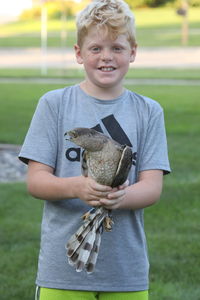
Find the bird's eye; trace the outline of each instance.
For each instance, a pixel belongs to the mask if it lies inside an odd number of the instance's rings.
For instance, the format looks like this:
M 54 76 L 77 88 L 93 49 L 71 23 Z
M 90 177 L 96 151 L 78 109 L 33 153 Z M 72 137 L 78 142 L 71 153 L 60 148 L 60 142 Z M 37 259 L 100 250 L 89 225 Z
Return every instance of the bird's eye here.
M 72 130 L 71 135 L 73 138 L 77 138 L 78 135 L 77 134 L 74 130 L 73 132 Z

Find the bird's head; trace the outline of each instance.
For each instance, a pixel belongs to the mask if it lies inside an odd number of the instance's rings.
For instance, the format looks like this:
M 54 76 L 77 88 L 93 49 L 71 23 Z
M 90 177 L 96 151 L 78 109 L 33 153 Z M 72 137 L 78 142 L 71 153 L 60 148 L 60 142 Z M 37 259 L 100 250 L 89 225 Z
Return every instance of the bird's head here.
M 67 140 L 69 140 L 76 144 L 77 145 L 89 151 L 97 151 L 101 150 L 104 144 L 105 143 L 106 143 L 108 138 L 103 134 L 93 129 L 87 128 L 82 128 L 75 128 L 65 133 L 65 136 L 68 136 Z

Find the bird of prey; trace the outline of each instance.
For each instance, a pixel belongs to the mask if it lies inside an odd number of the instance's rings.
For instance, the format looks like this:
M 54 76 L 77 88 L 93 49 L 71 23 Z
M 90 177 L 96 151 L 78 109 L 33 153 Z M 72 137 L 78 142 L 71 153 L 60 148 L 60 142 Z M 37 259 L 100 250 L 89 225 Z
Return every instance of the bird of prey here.
M 109 137 L 93 129 L 85 128 L 76 128 L 65 133 L 71 141 L 84 149 L 82 160 L 82 175 L 92 177 L 95 181 L 101 184 L 113 187 L 117 187 L 123 184 L 126 180 L 132 164 L 132 151 L 129 146 L 120 144 Z M 84 270 L 88 273 L 93 273 L 96 263 L 101 240 L 102 230 L 111 231 L 113 222 L 112 220 L 111 211 L 101 206 L 99 207 L 93 208 L 83 215 L 83 224 L 71 237 L 68 241 L 66 246 L 68 259 L 69 264 L 75 267 L 77 272 Z

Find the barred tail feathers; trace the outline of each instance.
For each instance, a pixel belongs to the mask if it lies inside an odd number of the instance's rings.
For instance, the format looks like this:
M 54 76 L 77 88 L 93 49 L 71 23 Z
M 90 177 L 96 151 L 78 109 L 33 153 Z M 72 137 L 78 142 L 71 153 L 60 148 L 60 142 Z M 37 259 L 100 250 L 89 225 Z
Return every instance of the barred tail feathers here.
M 83 225 L 79 228 L 75 234 L 71 237 L 66 246 L 68 259 L 70 265 L 75 267 L 77 272 L 81 272 L 85 268 L 88 273 L 92 273 L 95 267 L 98 255 L 98 251 L 100 246 L 101 239 L 101 235 L 103 230 L 103 223 L 105 219 L 108 215 L 108 211 L 102 207 L 92 210 L 92 214 L 88 213 Z
M 90 255 L 90 253 L 93 248 L 96 237 L 96 231 L 94 226 L 93 228 L 88 234 L 85 239 L 80 248 L 80 251 L 77 260 L 75 267 L 76 265 L 76 270 L 77 272 L 81 272 L 85 267 L 87 263 L 88 259 Z
M 86 269 L 87 273 L 89 274 L 93 272 L 96 264 L 100 247 L 101 239 L 102 229 L 103 231 L 102 226 L 101 227 L 97 229 L 96 234 L 96 236 L 94 244 L 89 257 L 87 262 Z
M 85 217 L 86 213 L 83 217 L 84 219 L 84 224 L 80 226 L 78 230 L 74 233 L 68 241 L 66 245 L 66 249 L 67 248 L 78 240 L 79 240 L 81 243 L 84 238 L 86 233 L 87 233 L 88 229 L 91 229 L 92 225 L 92 222 L 96 216 L 96 213 L 94 213 L 94 209 L 92 209 L 88 212 L 87 213 L 87 217 Z
M 86 227 L 84 223 L 72 237 L 71 237 L 66 246 L 67 251 L 67 255 L 68 257 L 72 257 L 74 253 L 75 253 L 82 243 L 90 231 L 92 227 L 92 224 L 87 224 L 87 226 Z

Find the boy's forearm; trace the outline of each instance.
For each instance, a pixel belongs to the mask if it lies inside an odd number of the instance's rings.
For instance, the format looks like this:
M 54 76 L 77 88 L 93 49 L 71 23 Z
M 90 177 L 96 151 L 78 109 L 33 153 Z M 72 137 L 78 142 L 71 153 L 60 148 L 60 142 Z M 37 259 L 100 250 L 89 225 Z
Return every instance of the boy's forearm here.
M 161 192 L 162 190 L 163 172 L 162 170 L 149 170 L 145 171 L 141 171 L 139 175 L 138 182 L 133 184 L 129 186 L 123 185 L 118 187 L 118 189 L 108 194 L 107 199 L 100 199 L 101 206 L 102 205 L 108 209 L 139 209 L 144 208 L 153 204 L 160 198 Z
M 122 186 L 118 187 L 118 190 L 108 194 L 107 199 L 102 199 L 101 202 L 102 205 L 109 209 L 139 209 L 144 208 L 153 204 L 160 198 L 161 192 L 162 190 L 163 172 L 162 170 L 148 170 L 146 171 L 142 171 L 139 173 L 139 177 L 137 182 L 129 186 Z
M 114 190 L 111 187 L 102 185 L 94 181 L 91 177 L 79 176 L 61 178 L 63 177 L 58 177 L 53 174 L 53 168 L 38 162 L 33 161 L 29 161 L 27 181 L 27 185 L 29 193 L 36 198 L 52 201 L 57 201 L 61 200 L 68 199 L 78 198 L 83 201 L 88 205 L 93 206 L 99 206 L 100 204 L 99 200 L 102 196 L 107 197 L 108 194 Z
M 126 188 L 124 200 L 121 203 L 120 208 L 129 209 L 139 209 L 147 207 L 152 205 L 159 200 L 161 194 L 162 188 L 162 184 L 158 183 L 151 184 L 151 182 L 140 181 Z
M 66 199 L 67 198 L 76 198 L 76 192 L 75 194 L 76 187 L 76 185 L 78 190 L 78 187 L 79 181 L 78 177 L 62 178 L 57 177 L 54 175 L 50 173 L 43 171 L 39 171 L 33 175 L 29 176 L 28 175 L 27 185 L 29 193 L 36 198 L 53 201 Z

